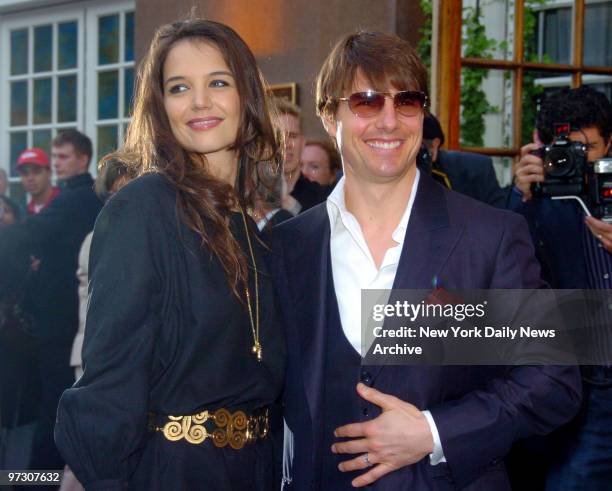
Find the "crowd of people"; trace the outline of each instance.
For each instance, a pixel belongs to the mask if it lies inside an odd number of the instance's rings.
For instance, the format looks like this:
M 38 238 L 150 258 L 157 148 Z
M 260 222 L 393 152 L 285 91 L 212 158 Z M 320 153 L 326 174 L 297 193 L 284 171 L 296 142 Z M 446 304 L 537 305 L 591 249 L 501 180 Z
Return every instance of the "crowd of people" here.
M 612 144 L 612 106 L 605 95 L 588 87 L 561 90 L 542 100 L 532 144 L 522 147 L 510 187 L 500 188 L 489 156 L 444 149 L 445 137 L 437 118 L 429 112 L 428 73 L 412 46 L 397 36 L 361 31 L 344 36 L 329 54 L 316 78 L 316 110 L 329 139 L 308 138 L 302 132 L 301 109 L 290 101 L 271 98 L 251 50 L 232 28 L 213 21 L 194 19 L 160 27 L 139 67 L 133 114 L 123 146 L 97 163 L 97 178 L 91 177 L 92 142 L 78 130 L 59 131 L 48 154 L 40 148 L 25 149 L 14 164 L 29 202 L 22 208 L 7 196 L 7 175 L 0 169 L 0 464 L 3 469 L 65 470 L 61 490 L 154 490 L 235 489 L 346 490 L 370 485 L 379 490 L 467 489 L 602 490 L 612 487 L 612 356 L 580 371 L 576 366 L 381 366 L 365 364 L 360 304 L 363 289 L 432 289 L 461 289 L 612 288 L 612 224 L 585 214 L 575 202 L 554 201 L 532 190 L 547 177 L 541 147 L 554 141 L 554 124 L 567 122 L 571 141 L 582 143 L 589 164 L 608 155 Z M 598 343 L 611 347 L 612 336 L 604 332 Z M 599 320 L 612 329 L 610 314 Z

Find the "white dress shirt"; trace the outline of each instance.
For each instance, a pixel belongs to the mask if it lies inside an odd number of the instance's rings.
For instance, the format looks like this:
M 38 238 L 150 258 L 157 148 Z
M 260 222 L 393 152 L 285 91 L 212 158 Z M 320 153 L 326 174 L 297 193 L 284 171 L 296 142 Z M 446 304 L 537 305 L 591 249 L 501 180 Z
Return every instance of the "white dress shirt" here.
M 391 235 L 396 245 L 386 251 L 379 270 L 367 245 L 361 228 L 355 217 L 346 209 L 344 192 L 345 180 L 343 176 L 328 198 L 326 203 L 330 224 L 330 247 L 333 278 L 343 332 L 354 349 L 361 354 L 362 339 L 361 316 L 361 289 L 381 289 L 390 290 L 393 285 L 399 262 L 404 240 L 420 177 L 418 168 L 406 208 L 398 225 Z M 434 451 L 429 455 L 432 466 L 445 461 L 438 430 L 430 412 L 426 410 L 423 413 L 430 427 L 434 442 Z

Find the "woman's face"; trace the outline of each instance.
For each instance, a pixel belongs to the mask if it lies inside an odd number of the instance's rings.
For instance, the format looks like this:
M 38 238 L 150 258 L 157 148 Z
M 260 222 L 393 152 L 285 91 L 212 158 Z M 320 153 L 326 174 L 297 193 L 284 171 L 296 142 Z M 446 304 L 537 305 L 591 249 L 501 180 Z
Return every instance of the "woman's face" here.
M 229 148 L 235 143 L 240 122 L 240 101 L 235 79 L 219 50 L 215 45 L 202 41 L 186 39 L 178 42 L 170 49 L 163 67 L 163 80 L 164 104 L 173 134 L 181 146 L 190 152 L 203 154 L 208 161 L 210 173 L 233 184 L 237 166 L 237 152 Z

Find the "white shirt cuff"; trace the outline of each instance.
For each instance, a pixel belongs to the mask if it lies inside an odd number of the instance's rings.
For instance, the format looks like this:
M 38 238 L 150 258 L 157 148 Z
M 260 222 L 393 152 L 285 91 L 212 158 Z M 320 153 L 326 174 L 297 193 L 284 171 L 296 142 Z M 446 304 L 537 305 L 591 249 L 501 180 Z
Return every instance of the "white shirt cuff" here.
M 443 451 L 441 441 L 437 427 L 433 418 L 429 410 L 425 410 L 421 412 L 425 417 L 429 425 L 432 435 L 434 443 L 434 447 L 433 451 L 429 456 L 431 465 L 436 465 L 446 461 Z

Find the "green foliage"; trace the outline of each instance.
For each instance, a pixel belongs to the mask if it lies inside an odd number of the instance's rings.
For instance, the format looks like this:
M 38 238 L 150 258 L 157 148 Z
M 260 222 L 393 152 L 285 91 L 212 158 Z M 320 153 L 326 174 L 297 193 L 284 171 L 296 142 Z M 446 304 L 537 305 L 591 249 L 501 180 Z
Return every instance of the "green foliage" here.
M 489 104 L 482 85 L 490 70 L 481 68 L 464 68 L 462 72 L 461 101 L 461 144 L 465 146 L 484 146 L 485 115 L 498 112 L 498 107 Z M 464 35 L 462 42 L 465 49 L 463 56 L 474 58 L 491 58 L 497 46 L 496 41 L 486 36 L 485 27 L 481 23 L 481 14 L 479 8 L 465 7 L 463 23 Z
M 532 72 L 524 72 L 523 79 L 522 95 L 521 140 L 521 145 L 524 145 L 532 141 L 532 132 L 537 114 L 536 100 L 544 91 L 543 87 L 535 84 L 537 74 Z M 525 2 L 524 11 L 524 29 L 523 33 L 524 51 L 524 60 L 532 62 L 538 61 L 537 48 L 537 38 L 536 33 L 538 12 L 534 8 L 547 4 L 549 0 L 529 0 Z M 541 61 L 546 62 L 550 62 L 550 58 L 546 54 Z
M 431 52 L 432 30 L 432 17 L 433 11 L 432 0 L 420 0 L 420 7 L 425 19 L 423 24 L 419 31 L 420 39 L 416 49 L 421 58 L 429 71 L 431 68 Z

